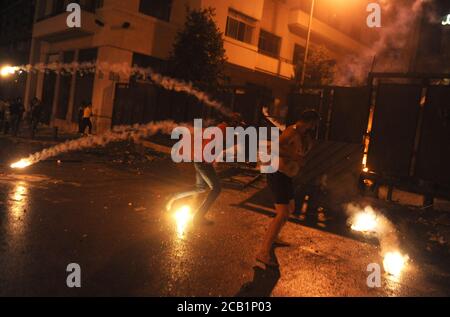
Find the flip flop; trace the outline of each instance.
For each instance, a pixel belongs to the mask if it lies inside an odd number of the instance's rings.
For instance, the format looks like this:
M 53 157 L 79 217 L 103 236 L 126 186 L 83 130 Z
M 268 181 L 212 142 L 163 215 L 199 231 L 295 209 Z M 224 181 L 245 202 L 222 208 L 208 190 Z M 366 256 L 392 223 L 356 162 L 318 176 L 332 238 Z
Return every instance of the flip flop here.
M 274 245 L 281 247 L 291 247 L 292 245 L 291 243 L 284 241 L 280 239 L 276 239 L 274 242 Z
M 276 268 L 279 267 L 279 264 L 275 262 L 271 259 L 263 259 L 263 257 L 257 255 L 256 260 L 259 262 L 265 265 L 266 265 L 266 267 Z

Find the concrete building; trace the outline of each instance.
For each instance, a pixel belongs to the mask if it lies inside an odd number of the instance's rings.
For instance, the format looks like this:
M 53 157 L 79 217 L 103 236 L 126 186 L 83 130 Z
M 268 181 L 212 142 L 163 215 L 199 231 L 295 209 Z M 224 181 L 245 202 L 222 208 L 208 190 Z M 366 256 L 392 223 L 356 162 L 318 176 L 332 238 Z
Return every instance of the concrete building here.
M 183 26 L 187 6 L 194 8 L 215 7 L 217 23 L 224 34 L 226 54 L 228 58 L 227 73 L 233 85 L 256 85 L 267 89 L 284 103 L 283 98 L 291 88 L 294 74 L 294 63 L 299 51 L 304 50 L 309 18 L 310 0 L 126 0 L 84 0 L 78 1 L 83 7 L 81 28 L 69 29 L 66 24 L 67 13 L 65 9 L 70 0 L 37 0 L 37 5 L 30 58 L 30 64 L 55 62 L 92 61 L 144 66 L 161 67 L 169 56 L 176 33 Z M 96 131 L 110 129 L 116 84 L 129 82 L 129 78 L 120 77 L 116 74 L 42 74 L 30 75 L 27 84 L 27 100 L 37 95 L 46 105 L 49 123 L 62 128 L 75 129 L 78 109 L 83 100 L 91 100 L 94 107 Z M 320 0 L 317 5 L 312 30 L 312 44 L 325 44 L 337 57 L 350 52 L 357 53 L 367 49 L 370 40 L 363 31 L 366 26 L 366 0 L 347 2 L 332 0 Z

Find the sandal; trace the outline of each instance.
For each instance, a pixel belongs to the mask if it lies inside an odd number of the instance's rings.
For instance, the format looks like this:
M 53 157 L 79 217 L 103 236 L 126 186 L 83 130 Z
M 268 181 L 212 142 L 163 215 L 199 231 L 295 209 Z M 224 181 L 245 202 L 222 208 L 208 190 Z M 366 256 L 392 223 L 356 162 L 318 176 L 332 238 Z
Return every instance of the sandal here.
M 255 260 L 265 265 L 267 266 L 265 267 L 270 267 L 275 268 L 279 267 L 279 264 L 273 261 L 270 256 L 267 258 L 261 255 L 258 255 Z
M 291 247 L 292 245 L 291 243 L 281 240 L 283 239 L 278 238 L 274 241 L 274 245 L 281 247 Z

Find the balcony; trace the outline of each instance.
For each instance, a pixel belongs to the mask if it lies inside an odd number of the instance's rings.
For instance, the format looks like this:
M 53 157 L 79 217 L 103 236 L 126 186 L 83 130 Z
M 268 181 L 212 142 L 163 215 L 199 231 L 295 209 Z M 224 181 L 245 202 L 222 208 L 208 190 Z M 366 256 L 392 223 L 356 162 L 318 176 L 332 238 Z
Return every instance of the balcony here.
M 58 13 L 41 19 L 33 25 L 33 38 L 37 38 L 49 42 L 56 42 L 67 39 L 93 35 L 98 27 L 95 22 L 95 14 L 89 11 L 82 9 L 81 16 L 81 28 L 69 28 L 67 25 L 67 18 L 70 13 L 66 12 Z
M 290 79 L 294 74 L 294 67 L 291 62 L 288 61 L 279 57 L 273 57 L 262 54 L 258 52 L 258 47 L 226 37 L 224 45 L 228 59 L 228 62 L 251 70 L 255 70 L 271 74 L 272 75 Z
M 361 43 L 353 39 L 349 36 L 343 33 L 324 23 L 317 19 L 313 19 L 312 32 L 316 35 L 323 39 L 336 45 L 348 51 L 355 52 L 360 52 L 368 49 Z M 303 38 L 308 28 L 309 18 L 309 14 L 299 9 L 294 9 L 290 11 L 289 20 L 289 27 L 291 32 L 300 36 Z

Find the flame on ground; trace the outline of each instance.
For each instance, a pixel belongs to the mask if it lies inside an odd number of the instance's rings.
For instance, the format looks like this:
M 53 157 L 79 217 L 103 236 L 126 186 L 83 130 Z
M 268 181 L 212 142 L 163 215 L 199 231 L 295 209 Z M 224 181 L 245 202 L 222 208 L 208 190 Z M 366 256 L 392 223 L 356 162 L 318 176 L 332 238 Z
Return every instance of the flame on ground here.
M 363 232 L 368 233 L 373 233 L 377 231 L 377 227 L 379 226 L 379 222 L 377 216 L 374 211 L 370 207 L 366 207 L 362 212 L 358 213 L 352 218 L 351 223 L 351 229 L 355 231 Z
M 181 238 L 185 235 L 186 229 L 190 222 L 192 221 L 193 217 L 190 207 L 185 205 L 186 206 L 183 206 L 175 212 L 174 217 L 176 222 L 177 228 L 177 233 L 180 238 Z
M 27 167 L 33 164 L 30 160 L 26 159 L 21 159 L 21 160 L 10 165 L 12 166 L 9 166 L 13 169 L 22 169 Z
M 400 252 L 397 251 L 393 252 L 389 252 L 384 255 L 383 266 L 384 266 L 384 270 L 389 274 L 395 277 L 399 277 L 404 269 L 409 259 L 410 258 L 406 255 L 402 255 Z

